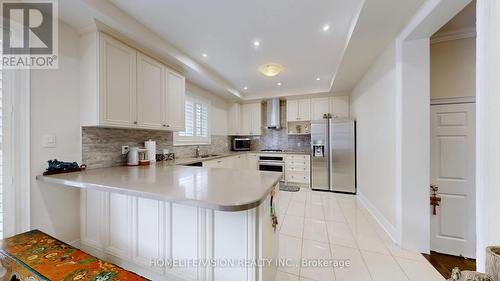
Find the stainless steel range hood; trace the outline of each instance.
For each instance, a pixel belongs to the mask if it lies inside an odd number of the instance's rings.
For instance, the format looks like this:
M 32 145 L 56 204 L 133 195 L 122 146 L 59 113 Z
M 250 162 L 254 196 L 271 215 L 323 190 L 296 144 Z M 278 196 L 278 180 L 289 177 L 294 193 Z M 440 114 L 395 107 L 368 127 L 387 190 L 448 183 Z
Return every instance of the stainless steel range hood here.
M 266 127 L 269 129 L 280 129 L 280 102 L 279 98 L 272 98 L 274 99 L 267 100 L 267 122 Z

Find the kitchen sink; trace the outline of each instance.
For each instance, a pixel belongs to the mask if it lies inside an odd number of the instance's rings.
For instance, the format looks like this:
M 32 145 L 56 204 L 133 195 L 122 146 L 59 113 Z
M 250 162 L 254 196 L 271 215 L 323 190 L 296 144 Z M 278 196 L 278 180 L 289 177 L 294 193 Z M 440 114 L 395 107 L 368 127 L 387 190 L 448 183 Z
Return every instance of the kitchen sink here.
M 203 158 L 216 157 L 221 155 L 219 154 L 207 154 L 209 155 L 204 155 L 197 157 L 199 158 Z

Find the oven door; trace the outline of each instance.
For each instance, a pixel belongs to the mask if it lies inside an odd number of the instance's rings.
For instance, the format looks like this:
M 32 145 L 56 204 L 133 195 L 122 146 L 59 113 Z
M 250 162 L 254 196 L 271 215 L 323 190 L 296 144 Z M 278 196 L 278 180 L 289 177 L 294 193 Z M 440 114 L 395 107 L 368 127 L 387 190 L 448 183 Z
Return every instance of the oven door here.
M 281 181 L 284 181 L 285 175 L 285 165 L 284 161 L 273 161 L 265 160 L 261 160 L 259 161 L 258 162 L 259 170 L 262 171 L 266 171 L 277 172 L 282 173 L 282 177 Z

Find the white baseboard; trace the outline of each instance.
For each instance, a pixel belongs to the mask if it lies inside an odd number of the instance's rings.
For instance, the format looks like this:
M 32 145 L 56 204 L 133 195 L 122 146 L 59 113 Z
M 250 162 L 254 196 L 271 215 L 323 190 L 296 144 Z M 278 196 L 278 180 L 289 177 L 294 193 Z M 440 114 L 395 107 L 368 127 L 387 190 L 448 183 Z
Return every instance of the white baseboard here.
M 81 241 L 78 239 L 79 240 L 74 240 L 68 243 L 70 245 L 78 249 L 80 249 L 81 245 Z
M 370 214 L 388 235 L 392 240 L 396 244 L 400 245 L 401 241 L 399 241 L 397 233 L 397 228 L 389 222 L 381 212 L 363 195 L 363 193 L 358 190 L 357 195 L 359 200 L 362 204 L 368 211 Z

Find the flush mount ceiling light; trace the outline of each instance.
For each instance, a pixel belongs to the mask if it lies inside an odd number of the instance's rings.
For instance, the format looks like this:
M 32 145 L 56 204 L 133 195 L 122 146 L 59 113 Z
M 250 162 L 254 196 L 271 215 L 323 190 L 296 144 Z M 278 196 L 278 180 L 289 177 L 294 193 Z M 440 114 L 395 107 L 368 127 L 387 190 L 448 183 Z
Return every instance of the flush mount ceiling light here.
M 331 27 L 327 24 L 323 26 L 322 29 L 324 31 L 328 31 L 330 28 Z
M 260 42 L 256 40 L 256 41 L 253 42 L 254 47 L 259 47 L 260 46 Z
M 209 56 L 205 53 L 203 53 L 202 56 L 206 58 L 207 57 Z
M 248 90 L 248 87 L 244 87 L 243 89 L 246 90 Z
M 273 77 L 281 73 L 284 69 L 283 65 L 272 63 L 268 64 L 266 64 L 259 67 L 259 71 L 264 75 L 269 77 Z
M 279 82 L 278 81 L 277 86 L 281 86 L 282 84 L 283 83 Z
M 318 77 L 317 76 L 316 81 L 320 81 L 321 79 L 322 78 Z

